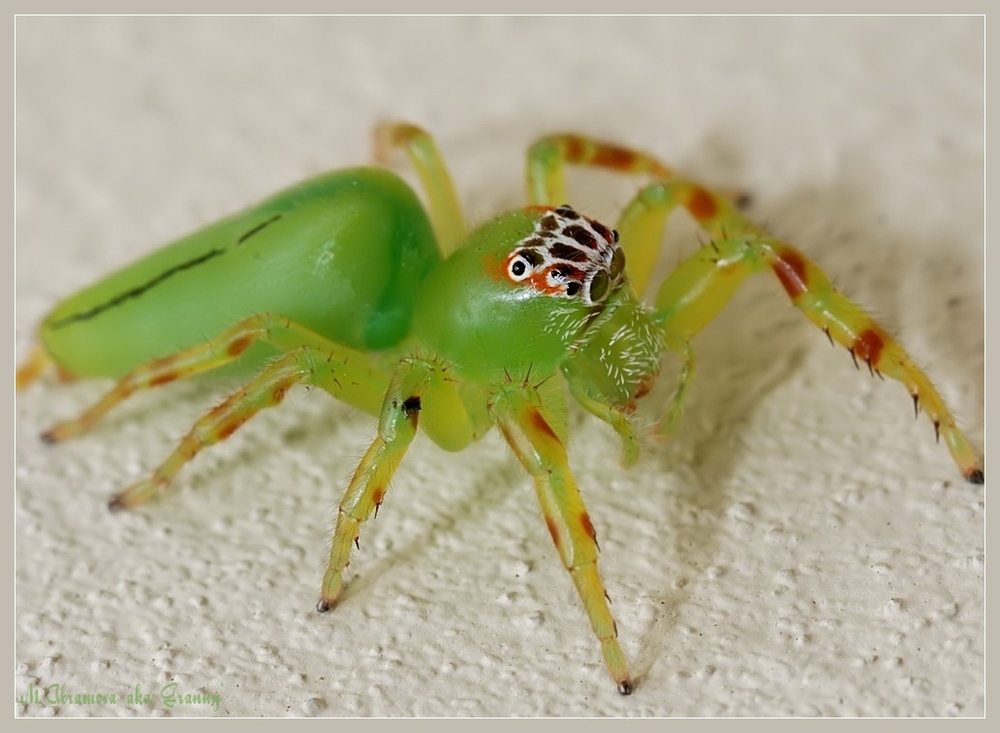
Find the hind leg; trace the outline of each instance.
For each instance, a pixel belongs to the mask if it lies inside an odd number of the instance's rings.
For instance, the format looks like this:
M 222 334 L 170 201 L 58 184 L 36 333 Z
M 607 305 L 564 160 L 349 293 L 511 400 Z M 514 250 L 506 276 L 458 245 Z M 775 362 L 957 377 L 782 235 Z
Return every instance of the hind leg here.
M 420 127 L 403 122 L 383 122 L 376 126 L 374 133 L 374 157 L 378 163 L 388 164 L 393 149 L 398 147 L 404 149 L 417 172 L 428 199 L 430 216 L 442 255 L 446 256 L 457 248 L 466 233 L 461 208 L 449 173 L 432 137 Z
M 350 393 L 342 396 L 349 403 L 373 413 L 377 410 L 387 379 L 365 355 L 335 343 L 284 317 L 271 314 L 261 314 L 241 321 L 210 341 L 137 367 L 119 381 L 114 388 L 77 418 L 61 422 L 42 435 L 43 440 L 50 443 L 59 442 L 75 436 L 91 428 L 111 409 L 139 390 L 158 387 L 211 370 L 236 360 L 256 341 L 262 341 L 283 352 L 306 346 L 337 360 L 343 369 L 352 374 L 354 382 Z
M 298 384 L 314 385 L 345 401 L 358 397 L 360 389 L 374 393 L 385 389 L 385 383 L 374 373 L 351 361 L 350 354 L 310 345 L 301 345 L 273 361 L 257 376 L 197 421 L 182 441 L 150 477 L 131 486 L 111 499 L 108 506 L 113 510 L 134 506 L 147 502 L 166 489 L 180 470 L 202 450 L 227 438 L 260 411 L 280 404 L 289 389 Z

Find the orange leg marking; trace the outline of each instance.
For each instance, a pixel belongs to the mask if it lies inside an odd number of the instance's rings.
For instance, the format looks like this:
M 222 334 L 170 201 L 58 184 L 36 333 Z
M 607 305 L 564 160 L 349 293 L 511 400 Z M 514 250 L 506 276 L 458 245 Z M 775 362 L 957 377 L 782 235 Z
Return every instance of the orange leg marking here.
M 718 208 L 711 194 L 699 187 L 693 187 L 690 191 L 685 205 L 693 216 L 700 222 L 708 220 L 714 217 L 718 213 Z
M 805 261 L 796 251 L 785 251 L 780 253 L 772 264 L 772 268 L 786 292 L 793 301 L 807 291 L 806 268 Z
M 226 346 L 226 353 L 231 357 L 235 358 L 244 352 L 256 339 L 254 335 L 246 334 L 248 335 L 238 336 Z

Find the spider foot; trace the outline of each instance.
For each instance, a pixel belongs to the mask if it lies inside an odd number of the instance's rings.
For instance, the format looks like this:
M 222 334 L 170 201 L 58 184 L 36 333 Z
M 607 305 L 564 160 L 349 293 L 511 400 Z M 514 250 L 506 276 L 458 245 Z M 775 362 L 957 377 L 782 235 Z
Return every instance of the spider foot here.
M 318 613 L 325 613 L 335 608 L 336 604 L 336 600 L 329 600 L 322 598 L 316 603 L 316 609 Z
M 169 481 L 154 476 L 154 477 L 138 482 L 112 497 L 108 502 L 108 509 L 112 512 L 117 512 L 149 502 L 153 497 L 169 485 Z
M 324 578 L 319 599 L 316 605 L 317 612 L 321 613 L 325 613 L 335 608 L 337 604 L 342 588 L 342 572 L 328 573 Z
M 41 441 L 48 445 L 54 445 L 76 436 L 83 432 L 84 428 L 78 420 L 66 420 L 58 423 L 54 426 L 40 435 Z

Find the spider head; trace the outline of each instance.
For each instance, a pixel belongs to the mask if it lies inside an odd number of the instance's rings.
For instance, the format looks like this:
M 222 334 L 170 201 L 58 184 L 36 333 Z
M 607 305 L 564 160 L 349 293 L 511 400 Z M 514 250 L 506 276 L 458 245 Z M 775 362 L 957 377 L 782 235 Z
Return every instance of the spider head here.
M 625 255 L 617 243 L 617 234 L 598 222 L 581 215 L 567 205 L 556 208 L 534 207 L 497 216 L 470 232 L 462 246 L 436 268 L 421 287 L 415 311 L 414 331 L 420 341 L 455 364 L 457 369 L 490 378 L 499 373 L 530 367 L 556 367 L 584 342 L 626 292 L 631 297 L 631 289 L 625 287 Z

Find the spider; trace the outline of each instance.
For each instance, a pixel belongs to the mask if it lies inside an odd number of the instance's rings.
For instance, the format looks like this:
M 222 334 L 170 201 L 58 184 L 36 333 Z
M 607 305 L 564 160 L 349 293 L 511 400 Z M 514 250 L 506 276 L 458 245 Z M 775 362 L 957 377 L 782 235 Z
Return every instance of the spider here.
M 153 474 L 110 499 L 112 511 L 134 507 L 156 498 L 202 449 L 227 438 L 260 410 L 275 407 L 295 385 L 313 385 L 378 418 L 377 434 L 350 481 L 336 516 L 332 546 L 316 609 L 333 609 L 362 526 L 378 509 L 418 426 L 446 450 L 460 451 L 496 427 L 531 477 L 553 542 L 575 585 L 618 691 L 629 695 L 634 689 L 599 572 L 596 533 L 567 460 L 567 394 L 618 433 L 626 466 L 636 461 L 641 446 L 631 414 L 657 378 L 664 349 L 682 358 L 681 375 L 656 424 L 666 434 L 676 428 L 696 364 L 690 340 L 716 316 L 750 274 L 771 273 L 798 310 L 872 373 L 902 382 L 918 411 L 924 409 L 967 481 L 983 484 L 982 464 L 933 385 L 888 332 L 832 286 L 827 276 L 800 251 L 750 223 L 731 199 L 679 176 L 652 155 L 576 134 L 547 135 L 530 146 L 527 155 L 528 207 L 501 214 L 467 232 L 449 174 L 430 135 L 410 123 L 384 123 L 375 129 L 376 158 L 383 163 L 397 147 L 407 152 L 427 194 L 428 213 L 408 185 L 384 168 L 361 167 L 328 173 L 290 187 L 255 206 L 171 243 L 58 304 L 42 322 L 32 354 L 16 375 L 20 389 L 52 365 L 65 377 L 114 377 L 116 386 L 78 418 L 61 422 L 41 436 L 51 444 L 79 435 L 136 390 L 161 386 L 238 360 L 262 366 L 254 378 L 201 418 Z M 614 230 L 565 204 L 564 165 L 594 166 L 652 178 L 626 206 Z M 648 306 L 639 298 L 647 291 L 667 216 L 680 205 L 706 230 L 711 239 L 669 274 Z

